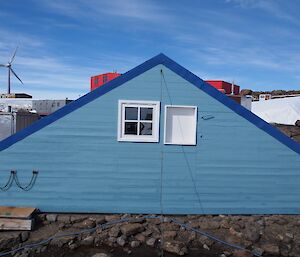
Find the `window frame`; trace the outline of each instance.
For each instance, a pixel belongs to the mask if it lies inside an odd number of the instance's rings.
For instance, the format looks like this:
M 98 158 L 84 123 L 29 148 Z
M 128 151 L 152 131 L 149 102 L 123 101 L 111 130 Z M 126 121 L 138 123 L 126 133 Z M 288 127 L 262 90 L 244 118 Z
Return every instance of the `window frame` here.
M 192 146 L 196 146 L 197 144 L 197 128 L 198 118 L 197 120 L 198 114 L 198 107 L 196 106 L 178 105 L 165 105 L 164 116 L 164 144 L 167 145 L 175 145 Z M 175 142 L 176 143 L 166 141 L 167 135 L 167 109 L 171 107 L 172 108 L 193 108 L 194 110 L 194 122 L 195 120 L 194 127 L 195 132 L 194 137 L 194 139 L 192 143 L 182 143 L 182 144 Z
M 155 142 L 155 143 L 159 142 L 159 134 L 160 112 L 160 101 L 154 101 L 132 100 L 119 100 L 118 105 L 118 133 L 117 138 L 119 142 Z M 138 124 L 137 133 L 139 133 L 139 126 L 140 122 L 152 123 L 152 135 L 125 135 L 125 107 L 138 107 L 138 118 L 136 121 L 134 120 L 131 122 L 137 122 Z M 153 108 L 152 121 L 146 120 L 140 120 L 140 108 L 144 108 Z M 131 121 L 126 121 L 129 122 Z

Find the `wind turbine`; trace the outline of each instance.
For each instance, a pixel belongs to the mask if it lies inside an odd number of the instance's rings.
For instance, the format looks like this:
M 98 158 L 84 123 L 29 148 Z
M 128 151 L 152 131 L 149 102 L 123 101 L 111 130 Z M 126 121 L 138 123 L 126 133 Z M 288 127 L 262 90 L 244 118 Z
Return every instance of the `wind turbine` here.
M 11 92 L 11 72 L 23 85 L 23 82 L 22 81 L 14 71 L 12 68 L 12 62 L 14 61 L 18 48 L 18 46 L 15 50 L 13 55 L 12 56 L 10 61 L 6 64 L 0 64 L 0 67 L 4 67 L 8 68 L 8 89 L 7 93 L 10 94 Z

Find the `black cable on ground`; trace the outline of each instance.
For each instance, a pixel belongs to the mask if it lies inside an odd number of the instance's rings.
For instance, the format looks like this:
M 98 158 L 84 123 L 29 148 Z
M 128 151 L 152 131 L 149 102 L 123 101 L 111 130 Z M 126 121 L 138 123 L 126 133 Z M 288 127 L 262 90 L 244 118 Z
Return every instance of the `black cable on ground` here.
M 135 222 L 139 220 L 146 219 L 158 219 L 161 217 L 154 215 L 148 215 L 138 218 L 125 218 L 108 222 L 104 224 L 100 224 L 93 228 L 81 230 L 81 231 L 74 232 L 57 235 L 52 236 L 46 239 L 39 242 L 25 245 L 16 249 L 4 252 L 0 252 L 1 257 L 9 255 L 13 255 L 22 250 L 29 249 L 33 249 L 39 246 L 45 245 L 54 239 L 71 236 L 78 236 L 85 233 L 89 233 L 96 232 L 97 228 L 106 229 L 113 225 L 126 222 Z M 188 230 L 195 232 L 195 233 L 206 237 L 216 242 L 228 247 L 235 249 L 248 251 L 248 250 L 240 246 L 233 244 L 227 242 L 205 232 L 195 228 L 191 227 L 184 223 L 172 218 L 168 218 L 169 222 L 172 222 Z M 257 253 L 253 252 L 251 253 L 258 257 L 264 257 Z M 167 222 L 165 218 L 163 222 Z

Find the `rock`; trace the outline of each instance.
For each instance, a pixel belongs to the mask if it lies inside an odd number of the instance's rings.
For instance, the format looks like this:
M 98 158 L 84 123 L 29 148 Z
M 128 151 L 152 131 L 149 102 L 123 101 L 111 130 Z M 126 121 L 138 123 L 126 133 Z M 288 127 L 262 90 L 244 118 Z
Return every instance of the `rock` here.
M 55 238 L 51 240 L 50 245 L 53 246 L 61 247 L 67 243 L 75 239 L 75 236 L 68 236 L 64 237 L 61 237 Z
M 118 237 L 120 233 L 120 228 L 117 226 L 113 226 L 109 231 L 109 233 L 108 231 L 109 236 L 114 237 Z
M 21 233 L 21 241 L 23 242 L 27 241 L 30 235 L 31 234 L 27 231 L 25 231 Z
M 0 251 L 6 249 L 11 248 L 20 243 L 21 236 L 19 235 L 22 233 L 18 232 L 5 232 L 1 231 L 0 242 Z
M 95 219 L 97 224 L 104 224 L 106 221 L 104 216 L 97 216 Z
M 19 255 L 19 257 L 29 257 L 29 253 L 21 253 L 23 254 Z
M 89 236 L 87 237 L 82 240 L 81 240 L 80 244 L 81 242 L 81 245 L 88 246 L 92 246 L 94 243 L 94 237 L 93 236 Z
M 114 237 L 109 237 L 107 240 L 107 244 L 112 247 L 115 246 L 116 242 L 116 238 Z
M 58 215 L 57 220 L 58 222 L 69 223 L 71 219 L 70 215 Z
M 268 243 L 264 243 L 266 244 L 262 244 L 261 247 L 264 251 L 265 252 L 268 254 L 273 255 L 271 256 L 275 256 L 279 255 L 280 251 L 279 246 L 274 244 Z
M 145 229 L 143 225 L 138 223 L 134 223 L 132 224 L 128 224 L 122 225 L 120 229 L 121 229 L 122 234 L 126 236 L 134 235 L 141 232 Z
M 253 253 L 258 254 L 259 256 L 263 256 L 262 255 L 264 252 L 264 250 L 258 247 L 253 247 Z
M 73 227 L 81 229 L 85 229 L 94 228 L 96 226 L 96 222 L 94 220 L 90 219 L 86 219 L 79 223 L 75 223 L 73 226 Z
M 187 248 L 184 243 L 177 241 L 167 241 L 163 243 L 163 249 L 168 252 L 176 254 L 181 256 L 187 254 L 188 252 Z
M 70 250 L 74 250 L 78 248 L 79 246 L 79 245 L 75 243 L 72 243 L 68 245 L 68 246 Z
M 205 230 L 209 229 L 213 229 L 212 230 L 220 228 L 221 224 L 220 222 L 208 219 L 201 221 L 199 224 L 200 229 L 205 229 Z
M 212 240 L 205 236 L 201 236 L 199 237 L 199 241 L 202 245 L 206 245 L 209 246 L 209 247 L 213 245 L 214 242 Z
M 292 249 L 291 245 L 287 244 L 283 244 L 285 245 L 281 245 L 280 250 L 280 252 L 281 256 L 285 257 L 290 256 L 291 249 Z
M 151 238 L 146 241 L 146 245 L 151 246 L 149 247 L 154 247 L 156 242 L 156 239 L 155 238 Z
M 108 254 L 104 253 L 97 253 L 93 255 L 91 256 L 93 257 L 110 257 Z
M 122 247 L 126 244 L 126 240 L 125 242 L 126 237 L 124 235 L 119 237 L 118 237 L 116 242 L 117 242 L 118 245 Z
M 143 243 L 147 240 L 146 239 L 145 235 L 144 235 L 140 233 L 140 234 L 135 235 L 135 240 L 136 238 L 139 242 Z
M 246 228 L 244 232 L 244 234 L 243 232 L 245 238 L 253 243 L 255 243 L 259 240 L 260 236 L 260 232 L 258 228 L 253 226 L 246 226 Z
M 81 222 L 88 218 L 86 215 L 82 215 L 78 214 L 79 215 L 73 215 L 70 217 L 70 221 L 73 223 L 76 223 Z
M 140 246 L 140 241 L 135 240 L 131 242 L 130 245 L 132 248 L 136 248 L 136 247 Z
M 295 122 L 295 126 L 300 127 L 300 120 L 298 120 Z
M 150 236 L 152 233 L 152 231 L 150 230 L 146 230 L 141 233 L 145 236 Z
M 46 216 L 46 220 L 50 222 L 56 222 L 57 220 L 58 215 L 56 214 L 47 214 Z
M 160 226 L 161 230 L 164 231 L 178 231 L 180 228 L 180 226 L 176 224 L 172 223 L 162 223 Z
M 104 217 L 105 221 L 107 222 L 116 221 L 114 220 L 119 220 L 120 219 L 120 215 L 107 215 L 105 216 Z
M 163 231 L 162 237 L 164 238 L 162 239 L 169 240 L 174 240 L 175 236 L 176 238 L 177 232 L 175 231 Z
M 247 95 L 252 95 L 253 91 L 249 89 L 242 89 L 240 93 L 240 94 L 244 96 Z
M 235 250 L 233 253 L 233 257 L 253 257 L 253 255 L 250 251 L 244 250 Z
M 209 246 L 205 244 L 203 246 L 204 249 L 209 250 L 210 250 Z

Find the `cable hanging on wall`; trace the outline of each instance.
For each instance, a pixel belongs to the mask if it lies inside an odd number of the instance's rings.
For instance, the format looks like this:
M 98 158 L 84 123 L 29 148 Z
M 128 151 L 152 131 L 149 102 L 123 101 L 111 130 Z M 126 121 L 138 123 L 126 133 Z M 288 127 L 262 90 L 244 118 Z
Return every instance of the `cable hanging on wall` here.
M 9 177 L 9 178 L 6 184 L 2 187 L 0 185 L 0 190 L 2 191 L 6 191 L 10 189 L 14 180 L 14 174 L 12 170 Z
M 38 175 L 38 171 L 33 170 L 32 172 L 32 176 L 30 182 L 25 186 L 21 184 L 17 175 L 17 171 L 13 170 L 10 172 L 10 176 L 6 184 L 2 187 L 0 187 L 1 192 L 2 191 L 6 191 L 9 190 L 12 186 L 13 182 L 15 182 L 15 183 L 18 187 L 24 191 L 28 191 L 32 189 L 36 182 L 37 177 Z
M 32 172 L 32 176 L 30 181 L 28 185 L 24 186 L 23 187 L 19 181 L 17 174 L 17 171 L 14 171 L 14 180 L 17 186 L 24 191 L 28 191 L 32 189 L 36 181 L 38 175 L 38 171 L 33 170 Z

